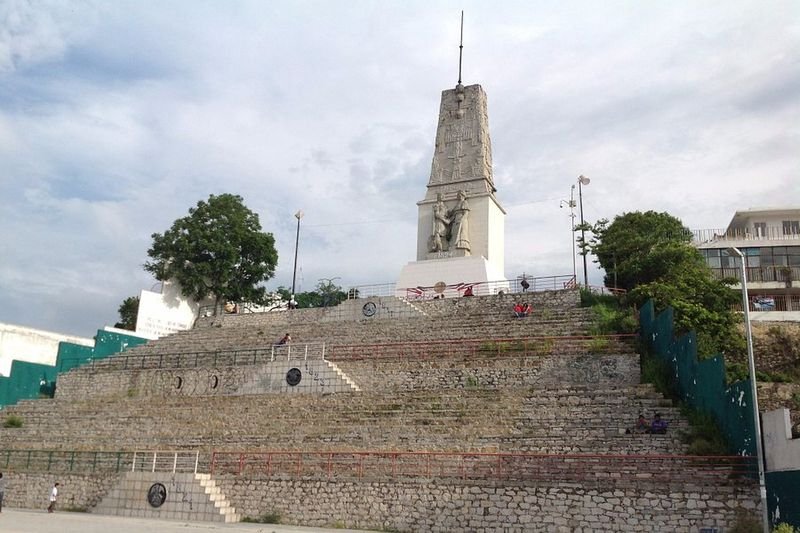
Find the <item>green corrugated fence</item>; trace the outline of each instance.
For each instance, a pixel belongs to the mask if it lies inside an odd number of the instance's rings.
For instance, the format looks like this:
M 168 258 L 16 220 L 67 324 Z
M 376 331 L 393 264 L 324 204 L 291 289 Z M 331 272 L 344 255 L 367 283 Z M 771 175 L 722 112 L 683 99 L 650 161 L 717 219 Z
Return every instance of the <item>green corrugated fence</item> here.
M 674 338 L 673 310 L 669 307 L 656 316 L 652 299 L 640 309 L 640 336 L 649 353 L 666 364 L 671 373 L 673 390 L 688 405 L 712 414 L 726 436 L 731 452 L 740 455 L 756 456 L 755 430 L 750 379 L 727 386 L 724 358 L 720 355 L 698 362 L 696 336 L 694 331 Z M 784 522 L 800 528 L 800 470 L 783 472 L 768 472 L 766 476 L 767 498 L 770 518 L 773 524 Z

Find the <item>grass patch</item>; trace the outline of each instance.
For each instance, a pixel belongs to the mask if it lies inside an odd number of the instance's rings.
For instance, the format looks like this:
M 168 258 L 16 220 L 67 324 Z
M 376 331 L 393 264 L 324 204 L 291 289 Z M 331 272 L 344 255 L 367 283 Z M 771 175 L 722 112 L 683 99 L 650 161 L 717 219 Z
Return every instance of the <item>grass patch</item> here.
M 533 355 L 540 356 L 547 355 L 551 353 L 555 345 L 554 339 L 550 338 L 546 338 L 534 344 L 531 351 Z
M 79 513 L 87 513 L 88 511 L 88 507 L 84 506 L 70 505 L 66 505 L 68 506 L 62 506 L 60 509 L 61 511 Z
M 610 341 L 606 338 L 594 338 L 589 341 L 588 349 L 589 353 L 594 354 L 599 354 L 606 353 L 610 345 Z
M 691 455 L 729 455 L 729 451 L 728 444 L 721 430 L 712 415 L 689 407 L 684 404 L 681 407 L 681 412 L 688 420 L 690 424 L 690 428 L 688 432 L 681 432 L 681 440 L 688 445 L 687 453 Z
M 134 388 L 129 388 L 126 392 L 126 396 L 129 398 L 133 398 L 138 397 L 139 393 L 138 389 Z
M 3 423 L 3 428 L 18 428 L 23 427 L 23 420 L 20 416 L 12 414 L 6 417 Z
M 248 516 L 242 517 L 241 522 L 250 523 L 278 524 L 280 524 L 282 516 L 280 512 L 268 512 L 270 513 L 265 513 L 257 517 L 250 517 Z
M 656 357 L 648 355 L 642 355 L 640 358 L 641 380 L 644 383 L 649 383 L 653 385 L 658 392 L 667 397 L 674 398 L 671 379 L 668 365 Z
M 469 375 L 466 380 L 466 387 L 469 388 L 477 388 L 478 386 L 478 380 L 475 376 Z
M 729 529 L 729 533 L 762 533 L 763 531 L 761 521 L 759 520 L 750 513 L 740 508 L 736 510 L 736 521 L 733 526 Z

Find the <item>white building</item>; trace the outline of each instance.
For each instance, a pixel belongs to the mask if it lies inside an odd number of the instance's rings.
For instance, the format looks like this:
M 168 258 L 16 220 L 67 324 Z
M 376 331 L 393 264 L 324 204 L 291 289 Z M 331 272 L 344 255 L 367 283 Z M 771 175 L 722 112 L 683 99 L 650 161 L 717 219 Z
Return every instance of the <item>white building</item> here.
M 751 311 L 755 312 L 753 318 L 763 320 L 800 320 L 800 207 L 788 208 L 754 208 L 736 212 L 726 229 L 698 230 L 693 231 L 694 243 L 704 256 L 713 273 L 719 278 L 740 278 L 740 271 L 733 254 L 729 254 L 728 249 L 735 246 L 745 255 L 747 279 Z
M 63 341 L 86 346 L 93 346 L 95 341 L 91 338 L 87 338 L 35 329 L 17 325 L 0 323 L 0 375 L 9 376 L 12 363 L 15 360 L 54 366 L 57 358 L 59 343 Z

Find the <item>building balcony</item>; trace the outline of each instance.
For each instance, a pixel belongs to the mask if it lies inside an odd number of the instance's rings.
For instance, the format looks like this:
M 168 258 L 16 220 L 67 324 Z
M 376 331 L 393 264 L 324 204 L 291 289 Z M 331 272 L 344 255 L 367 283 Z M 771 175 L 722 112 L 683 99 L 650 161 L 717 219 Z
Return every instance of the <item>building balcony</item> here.
M 795 289 L 800 290 L 800 267 L 768 266 L 761 266 L 759 267 L 746 267 L 747 282 L 754 287 L 758 284 L 776 284 L 767 288 L 776 288 L 792 287 L 794 282 L 797 282 Z M 717 279 L 732 278 L 737 280 L 741 280 L 741 269 L 738 267 L 726 267 L 724 268 L 711 268 L 712 273 Z
M 706 229 L 699 229 L 691 230 L 692 236 L 692 243 L 698 246 L 708 247 L 709 244 L 719 243 L 720 247 L 733 245 L 737 242 L 749 242 L 751 246 L 760 241 L 794 241 L 793 244 L 800 245 L 800 233 L 793 231 L 793 228 L 785 228 L 781 226 L 766 226 L 768 227 L 750 228 Z

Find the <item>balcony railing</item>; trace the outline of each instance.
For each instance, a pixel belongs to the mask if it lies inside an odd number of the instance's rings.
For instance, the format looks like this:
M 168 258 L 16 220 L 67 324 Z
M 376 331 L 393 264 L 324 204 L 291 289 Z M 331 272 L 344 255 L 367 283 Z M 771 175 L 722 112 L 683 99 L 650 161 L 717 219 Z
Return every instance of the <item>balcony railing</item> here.
M 746 267 L 747 283 L 773 282 L 785 282 L 787 283 L 800 280 L 800 267 L 772 266 L 762 266 L 758 267 Z M 712 268 L 713 275 L 719 279 L 728 278 L 741 279 L 741 271 L 739 267 L 727 267 L 723 268 Z
M 707 243 L 719 241 L 746 241 L 751 240 L 755 241 L 764 240 L 800 240 L 800 233 L 787 231 L 781 226 L 771 226 L 769 227 L 756 229 L 752 228 L 720 229 L 699 229 L 691 230 L 693 243 Z
M 783 311 L 800 311 L 800 295 L 757 295 L 749 294 L 749 311 L 754 312 Z M 737 302 L 730 307 L 735 311 L 742 312 L 742 302 Z

